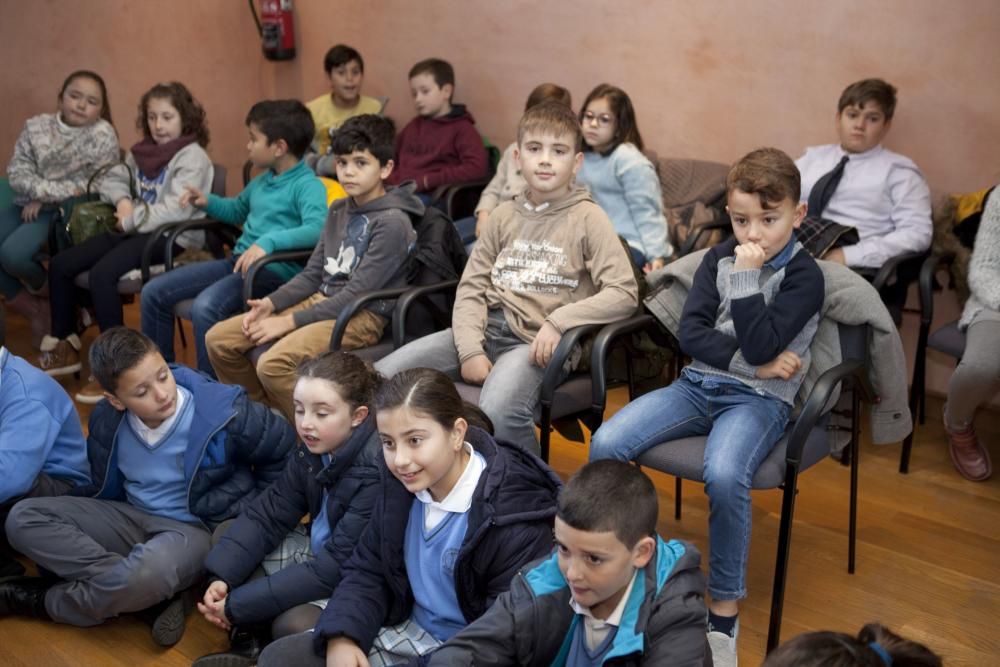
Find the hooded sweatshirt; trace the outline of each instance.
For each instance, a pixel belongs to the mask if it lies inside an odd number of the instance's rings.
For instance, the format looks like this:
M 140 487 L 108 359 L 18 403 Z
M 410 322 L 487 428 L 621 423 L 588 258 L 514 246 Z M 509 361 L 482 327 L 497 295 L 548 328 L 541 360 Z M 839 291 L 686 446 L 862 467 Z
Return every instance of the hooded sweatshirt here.
M 390 183 L 398 184 L 408 180 L 416 180 L 418 192 L 432 191 L 442 185 L 470 181 L 488 177 L 487 155 L 482 139 L 474 126 L 474 120 L 462 104 L 454 104 L 450 113 L 440 118 L 416 117 L 398 134 L 395 143 L 396 167 L 388 179 Z
M 593 200 L 585 188 L 576 187 L 563 199 L 535 208 L 522 195 L 500 205 L 492 212 L 474 248 L 458 287 L 452 323 L 456 348 L 461 362 L 483 353 L 488 309 L 502 308 L 508 324 L 517 336 L 527 343 L 531 342 L 546 321 L 562 333 L 581 324 L 613 322 L 633 314 L 638 300 L 638 288 L 629 259 L 606 214 Z
M 277 311 L 282 311 L 318 292 L 327 298 L 313 307 L 293 313 L 296 328 L 322 320 L 335 320 L 344 306 L 358 295 L 368 291 L 405 285 L 405 273 L 400 271 L 416 238 L 410 215 L 423 216 L 424 206 L 413 193 L 413 184 L 389 189 L 385 195 L 358 207 L 352 198 L 339 199 L 331 207 L 319 241 L 303 271 L 269 296 Z M 381 315 L 387 315 L 391 305 L 385 302 L 378 302 L 369 309 Z

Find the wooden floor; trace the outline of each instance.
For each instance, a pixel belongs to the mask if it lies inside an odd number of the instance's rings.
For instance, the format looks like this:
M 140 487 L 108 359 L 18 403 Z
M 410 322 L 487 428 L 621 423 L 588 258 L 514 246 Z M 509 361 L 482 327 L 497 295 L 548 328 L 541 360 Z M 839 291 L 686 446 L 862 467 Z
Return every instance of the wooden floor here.
M 910 475 L 898 474 L 899 445 L 876 447 L 865 441 L 861 450 L 857 568 L 853 576 L 846 573 L 849 469 L 830 459 L 803 474 L 797 503 L 782 637 L 789 638 L 804 631 L 827 629 L 854 632 L 867 621 L 879 621 L 908 636 L 924 642 L 943 656 L 948 667 L 1000 665 L 1000 634 L 995 627 L 1000 616 L 1000 473 L 987 483 L 967 483 L 954 472 L 948 457 L 939 416 L 940 400 L 929 400 L 928 424 L 918 429 Z M 0 618 L 0 666 L 51 667 L 188 665 L 198 656 L 227 647 L 224 635 L 194 614 L 183 639 L 176 647 L 165 651 L 152 645 L 146 625 L 134 618 L 121 618 L 94 628 L 82 629 L 17 618 Z M 780 491 L 753 494 L 753 537 L 748 579 L 749 595 L 741 611 L 740 659 L 745 666 L 759 665 L 764 652 L 780 506 Z M 683 519 L 673 520 L 673 480 L 653 473 L 661 498 L 660 534 L 689 540 L 707 552 L 707 504 L 700 485 L 686 483 Z M 586 447 L 555 437 L 551 464 L 565 478 L 586 460 Z M 1000 462 L 1000 414 L 981 413 L 977 426 L 995 461 Z M 8 313 L 8 348 L 30 358 L 26 325 Z M 609 415 L 622 406 L 626 394 L 619 388 L 610 397 Z M 127 323 L 137 326 L 138 308 L 127 307 Z M 65 386 L 72 392 L 80 383 L 69 378 Z M 181 358 L 190 364 L 194 357 L 189 349 Z

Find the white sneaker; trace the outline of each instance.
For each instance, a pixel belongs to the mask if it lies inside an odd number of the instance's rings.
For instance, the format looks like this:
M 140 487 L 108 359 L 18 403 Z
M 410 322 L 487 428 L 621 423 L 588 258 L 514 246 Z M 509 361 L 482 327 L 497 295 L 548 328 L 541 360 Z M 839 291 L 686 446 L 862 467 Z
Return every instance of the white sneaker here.
M 726 633 L 714 631 L 708 632 L 707 636 L 712 656 L 714 667 L 738 667 L 736 642 L 739 632 L 739 621 L 737 618 L 734 636 L 731 636 Z

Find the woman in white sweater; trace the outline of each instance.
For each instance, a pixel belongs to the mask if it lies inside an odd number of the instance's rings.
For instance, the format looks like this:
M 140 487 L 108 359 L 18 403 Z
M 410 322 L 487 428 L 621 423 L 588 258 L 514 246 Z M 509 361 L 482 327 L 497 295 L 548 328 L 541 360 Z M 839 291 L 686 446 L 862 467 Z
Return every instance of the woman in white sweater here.
M 988 401 L 1000 388 L 1000 269 L 1000 195 L 995 188 L 986 203 L 976 236 L 968 274 L 970 294 L 958 326 L 966 332 L 966 346 L 961 361 L 950 379 L 947 400 L 944 411 L 944 422 L 952 461 L 960 475 L 971 481 L 982 481 L 990 478 L 992 467 L 988 451 L 979 441 L 974 429 L 973 419 L 979 407 Z

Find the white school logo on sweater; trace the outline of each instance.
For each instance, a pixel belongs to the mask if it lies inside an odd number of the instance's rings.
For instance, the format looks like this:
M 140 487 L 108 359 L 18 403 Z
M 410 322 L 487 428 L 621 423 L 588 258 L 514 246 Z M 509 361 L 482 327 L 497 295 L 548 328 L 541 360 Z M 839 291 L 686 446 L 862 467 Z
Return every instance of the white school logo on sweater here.
M 579 284 L 579 279 L 564 277 L 559 270 L 568 264 L 568 259 L 562 247 L 545 240 L 539 241 L 516 240 L 504 249 L 498 255 L 491 273 L 491 278 L 494 286 L 505 288 L 517 293 L 536 293 L 557 294 L 562 286 L 574 290 Z

